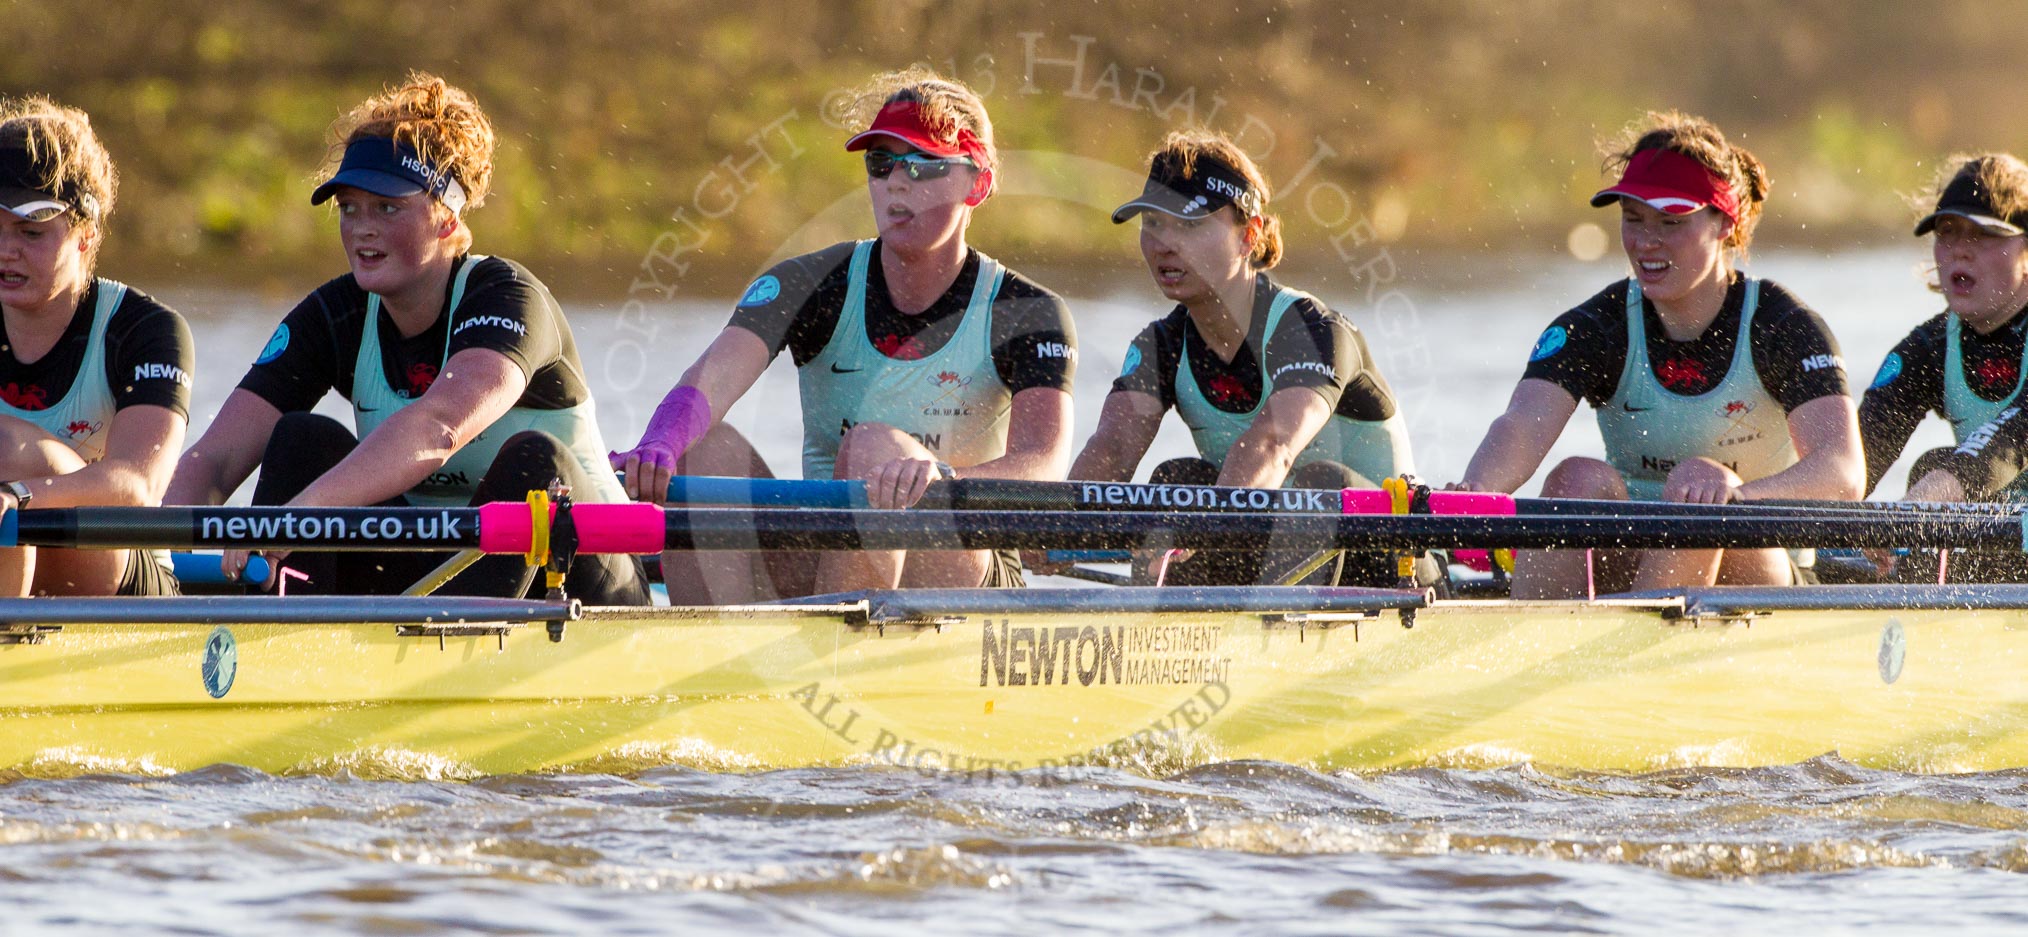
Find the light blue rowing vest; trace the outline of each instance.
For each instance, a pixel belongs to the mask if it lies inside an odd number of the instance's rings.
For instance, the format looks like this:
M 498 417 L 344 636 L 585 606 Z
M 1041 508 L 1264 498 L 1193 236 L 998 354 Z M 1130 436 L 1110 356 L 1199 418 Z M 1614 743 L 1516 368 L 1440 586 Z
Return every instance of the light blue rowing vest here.
M 117 407 L 105 371 L 105 331 L 110 318 L 128 293 L 125 284 L 99 277 L 96 281 L 97 296 L 83 360 L 64 398 L 42 410 L 25 410 L 0 401 L 0 413 L 35 425 L 72 448 L 89 464 L 104 456 L 107 431 Z
M 593 481 L 596 491 L 574 491 L 574 501 L 616 503 L 628 500 L 610 468 L 606 446 L 598 430 L 593 401 L 589 398 L 574 407 L 556 410 L 541 410 L 516 406 L 487 427 L 434 472 L 405 494 L 410 502 L 424 506 L 462 506 L 469 503 L 481 478 L 508 439 L 523 430 L 544 430 L 563 442 Z M 397 392 L 386 381 L 379 335 L 381 296 L 370 294 L 360 350 L 353 373 L 352 392 L 356 431 L 362 440 L 394 413 L 415 401 Z M 447 310 L 446 344 L 439 368 L 448 360 L 450 336 L 456 333 L 456 318 L 470 274 L 487 257 L 473 253 L 455 276 Z
M 1947 339 L 1943 404 L 1943 415 L 1951 424 L 1955 441 L 1962 444 L 1966 436 L 1988 422 L 2021 397 L 2024 379 L 2028 379 L 2028 345 L 2024 345 L 2023 358 L 2014 389 L 1999 401 L 1987 401 L 1970 388 L 1963 369 L 1961 339 L 1962 321 L 1955 315 L 1947 315 Z M 2003 328 L 2013 328 L 2011 323 Z
M 832 336 L 819 353 L 801 367 L 798 374 L 804 429 L 803 467 L 805 479 L 832 479 L 841 436 L 850 426 L 863 422 L 887 423 L 920 441 L 940 461 L 961 468 L 996 459 L 1005 453 L 1012 395 L 1000 378 L 992 356 L 991 306 L 1005 278 L 1005 268 L 982 253 L 975 286 L 955 334 L 939 350 L 915 361 L 891 359 L 874 347 L 867 336 L 865 309 L 869 267 L 875 240 L 857 243 L 850 262 L 847 294 Z
M 1759 280 L 1748 278 L 1734 353 L 1720 385 L 1701 395 L 1683 396 L 1664 389 L 1653 375 L 1646 340 L 1639 282 L 1629 279 L 1626 307 L 1629 333 L 1625 363 L 1613 399 L 1595 411 L 1608 458 L 1627 480 L 1630 495 L 1636 500 L 1660 500 L 1667 475 L 1681 461 L 1703 456 L 1729 466 L 1744 482 L 1781 472 L 1799 460 L 1788 430 L 1787 414 L 1761 383 L 1752 359 L 1750 335 L 1760 290 Z
M 1187 340 L 1175 374 L 1176 409 L 1191 433 L 1201 457 L 1220 468 L 1232 447 L 1260 414 L 1273 387 L 1267 371 L 1266 348 L 1282 317 L 1297 301 L 1315 298 L 1298 291 L 1278 286 L 1270 305 L 1258 352 L 1262 383 L 1253 408 L 1241 414 L 1219 409 L 1203 396 L 1190 364 Z M 1346 465 L 1376 484 L 1387 478 L 1414 473 L 1409 435 L 1401 410 L 1384 421 L 1357 421 L 1334 412 L 1317 434 L 1297 455 L 1291 468 L 1329 459 Z

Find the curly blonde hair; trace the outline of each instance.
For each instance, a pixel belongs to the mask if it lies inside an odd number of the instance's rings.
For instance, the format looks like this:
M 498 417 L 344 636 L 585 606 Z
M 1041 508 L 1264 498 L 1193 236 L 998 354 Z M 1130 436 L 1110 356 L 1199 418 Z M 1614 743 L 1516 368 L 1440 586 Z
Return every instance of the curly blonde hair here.
M 465 192 L 467 209 L 481 205 L 490 189 L 496 137 L 489 119 L 471 94 L 426 71 L 411 71 L 401 86 L 389 88 L 350 109 L 333 123 L 330 146 L 321 172 L 326 178 L 341 161 L 346 146 L 361 138 L 389 138 L 413 148 L 424 163 L 447 170 Z M 461 234 L 467 247 L 471 236 L 461 228 Z
M 44 96 L 32 95 L 15 98 L 0 98 L 0 149 L 24 149 L 41 176 L 36 187 L 71 203 L 75 222 L 91 240 L 85 264 L 88 272 L 95 267 L 106 220 L 116 205 L 119 177 L 113 161 L 93 129 L 88 115 L 80 109 L 59 104 Z
M 1632 125 L 1617 144 L 1608 145 L 1604 169 L 1613 176 L 1622 172 L 1637 153 L 1653 149 L 1666 149 L 1697 161 L 1729 184 L 1739 206 L 1739 216 L 1724 245 L 1742 257 L 1746 254 L 1771 188 L 1766 167 L 1748 150 L 1731 143 L 1716 126 L 1704 118 L 1673 111 L 1647 113 L 1645 121 Z
M 1267 212 L 1272 190 L 1267 177 L 1247 153 L 1223 133 L 1200 129 L 1170 132 L 1147 160 L 1151 170 L 1159 160 L 1177 167 L 1184 178 L 1197 178 L 1196 161 L 1202 155 L 1223 163 L 1239 173 L 1253 192 L 1257 193 L 1259 202 L 1254 208 L 1263 225 L 1261 233 L 1254 241 L 1248 263 L 1255 270 L 1270 269 L 1278 264 L 1285 252 L 1280 217 Z M 1236 207 L 1243 225 L 1247 219 L 1244 210 Z
M 984 151 L 985 165 L 980 168 L 993 172 L 994 177 L 989 194 L 999 188 L 999 162 L 993 127 L 982 97 L 962 81 L 944 77 L 927 66 L 917 65 L 906 69 L 880 74 L 854 92 L 846 112 L 857 125 L 865 126 L 884 106 L 901 101 L 916 102 L 923 125 L 938 140 L 955 148 L 960 130 L 969 130 L 978 140 Z

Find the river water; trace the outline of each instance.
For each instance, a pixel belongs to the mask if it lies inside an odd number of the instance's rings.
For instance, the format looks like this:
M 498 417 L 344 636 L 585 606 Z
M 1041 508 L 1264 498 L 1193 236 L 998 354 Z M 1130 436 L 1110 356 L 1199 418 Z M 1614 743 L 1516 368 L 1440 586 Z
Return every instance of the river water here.
M 1684 769 L 1643 775 L 1571 774 L 1546 766 L 1324 774 L 1275 763 L 1214 763 L 1155 778 L 1106 768 L 1009 784 L 875 767 L 740 774 L 669 763 L 627 774 L 438 779 L 395 764 L 346 774 L 277 777 L 227 765 L 170 777 L 63 772 L 54 777 L 0 776 L 0 933 L 576 934 L 717 931 L 878 934 L 1211 931 L 1242 933 L 1649 933 L 1998 931 L 2028 928 L 2018 873 L 2028 869 L 2028 772 L 1930 776 L 1863 769 L 1829 754 L 1802 764 L 1760 769 Z M 1361 289 L 1298 282 L 1348 310 L 1375 339 L 1380 363 L 1403 394 L 1425 476 L 1453 478 L 1505 397 L 1542 325 L 1616 275 L 1612 264 L 1546 259 L 1452 262 L 1423 258 L 1397 299 L 1368 304 Z M 1938 308 L 1916 279 L 1917 251 L 1761 256 L 1754 271 L 1785 282 L 1830 319 L 1860 385 L 1895 339 Z M 724 319 L 720 305 L 657 309 L 646 324 L 594 306 L 571 310 L 610 440 L 630 443 L 654 401 Z M 202 425 L 288 304 L 239 294 L 159 290 L 190 315 L 202 346 L 195 419 Z M 1129 277 L 1117 289 L 1073 298 L 1082 340 L 1080 439 L 1131 335 L 1159 310 Z M 793 374 L 780 364 L 731 416 L 775 464 L 793 472 L 797 432 Z M 1597 451 L 1597 433 L 1581 413 L 1557 455 Z M 1155 455 L 1185 451 L 1187 438 L 1172 424 Z M 1917 445 L 1948 439 L 1932 424 Z

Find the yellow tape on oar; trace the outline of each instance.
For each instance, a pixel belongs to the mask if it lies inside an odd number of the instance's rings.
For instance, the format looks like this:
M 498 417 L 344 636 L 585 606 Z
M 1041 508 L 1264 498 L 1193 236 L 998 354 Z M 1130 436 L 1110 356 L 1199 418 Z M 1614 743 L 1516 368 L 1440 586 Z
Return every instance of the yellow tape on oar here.
M 526 499 L 531 511 L 531 536 L 529 552 L 525 556 L 526 565 L 533 567 L 541 567 L 546 565 L 549 559 L 550 521 L 550 505 L 548 493 L 543 490 L 532 490 L 527 493 Z
M 1413 494 L 1407 479 L 1400 477 L 1391 477 L 1383 480 L 1383 490 L 1388 494 L 1392 513 L 1396 515 L 1404 515 L 1409 513 L 1412 503 Z M 1415 575 L 1415 558 L 1412 553 L 1402 552 L 1397 554 L 1397 574 L 1400 578 L 1412 581 Z

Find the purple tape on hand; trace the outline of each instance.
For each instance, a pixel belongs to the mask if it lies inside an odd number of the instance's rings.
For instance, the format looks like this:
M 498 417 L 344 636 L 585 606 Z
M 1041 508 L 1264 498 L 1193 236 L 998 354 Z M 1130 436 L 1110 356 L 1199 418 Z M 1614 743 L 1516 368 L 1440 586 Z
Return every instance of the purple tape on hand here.
M 608 453 L 614 469 L 622 469 L 628 456 L 637 456 L 644 465 L 658 465 L 673 470 L 679 458 L 688 447 L 708 432 L 712 422 L 710 403 L 703 392 L 694 387 L 679 385 L 669 392 L 650 418 L 640 441 L 634 449 L 624 453 Z

